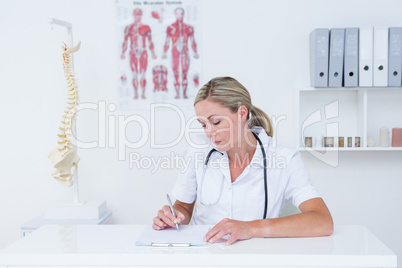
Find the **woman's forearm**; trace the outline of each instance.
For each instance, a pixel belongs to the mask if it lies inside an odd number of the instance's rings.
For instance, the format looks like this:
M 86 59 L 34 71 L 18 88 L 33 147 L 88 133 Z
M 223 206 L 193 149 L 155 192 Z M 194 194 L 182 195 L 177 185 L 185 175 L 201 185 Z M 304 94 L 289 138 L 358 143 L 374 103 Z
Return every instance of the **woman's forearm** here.
M 250 222 L 254 233 L 253 237 L 304 237 L 327 236 L 333 234 L 333 225 L 332 218 L 322 214 L 315 212 L 307 212 L 280 218 L 260 220 Z
M 333 234 L 333 221 L 330 212 L 321 198 L 316 198 L 305 202 L 300 205 L 301 213 L 285 217 L 272 219 L 258 220 L 251 222 L 250 223 L 254 233 L 255 232 L 254 236 L 259 237 L 303 237 L 326 236 Z

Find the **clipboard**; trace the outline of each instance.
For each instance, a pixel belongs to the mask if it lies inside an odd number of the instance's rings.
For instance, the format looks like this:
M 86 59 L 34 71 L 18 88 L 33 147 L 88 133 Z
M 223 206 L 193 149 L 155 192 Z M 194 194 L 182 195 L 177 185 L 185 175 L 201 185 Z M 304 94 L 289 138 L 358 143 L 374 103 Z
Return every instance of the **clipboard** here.
M 191 245 L 191 243 L 151 243 L 151 246 L 154 247 L 190 247 Z
M 173 248 L 179 248 L 195 246 L 207 246 L 207 242 L 204 242 L 203 239 L 206 233 L 210 230 L 211 226 L 209 225 L 181 225 L 179 231 L 173 228 L 169 228 L 162 230 L 155 230 L 150 226 L 146 226 L 137 238 L 135 242 L 136 246 L 166 247 Z

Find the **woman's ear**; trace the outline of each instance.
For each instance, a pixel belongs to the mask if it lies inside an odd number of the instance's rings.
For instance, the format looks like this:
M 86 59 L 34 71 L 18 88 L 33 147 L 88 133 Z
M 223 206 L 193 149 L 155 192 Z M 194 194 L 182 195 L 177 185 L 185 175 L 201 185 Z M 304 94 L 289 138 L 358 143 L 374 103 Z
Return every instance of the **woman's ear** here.
M 246 106 L 242 105 L 241 105 L 238 110 L 238 114 L 241 120 L 247 120 L 248 112 L 248 110 Z

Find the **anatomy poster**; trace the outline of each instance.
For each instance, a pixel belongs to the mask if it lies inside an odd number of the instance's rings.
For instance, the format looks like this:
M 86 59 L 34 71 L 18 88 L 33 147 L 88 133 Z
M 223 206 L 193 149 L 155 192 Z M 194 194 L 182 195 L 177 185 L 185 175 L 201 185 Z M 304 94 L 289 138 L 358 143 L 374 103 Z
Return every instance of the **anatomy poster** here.
M 149 109 L 151 103 L 167 103 L 183 107 L 192 107 L 195 96 L 199 88 L 202 55 L 200 51 L 201 32 L 200 27 L 200 0 L 166 1 L 147 1 L 115 0 L 116 15 L 117 67 L 118 101 L 119 108 L 126 109 Z

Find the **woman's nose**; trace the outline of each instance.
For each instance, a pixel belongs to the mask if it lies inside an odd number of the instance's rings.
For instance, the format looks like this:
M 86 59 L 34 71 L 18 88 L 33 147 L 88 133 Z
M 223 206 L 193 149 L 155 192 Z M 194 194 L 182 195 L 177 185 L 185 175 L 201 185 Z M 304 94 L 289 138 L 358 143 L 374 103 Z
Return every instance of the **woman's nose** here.
M 215 131 L 212 126 L 207 127 L 205 130 L 205 134 L 206 132 L 207 137 L 211 139 L 211 138 L 214 134 Z

